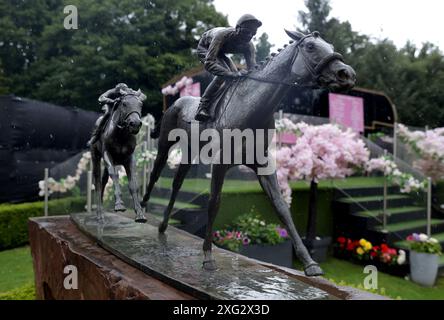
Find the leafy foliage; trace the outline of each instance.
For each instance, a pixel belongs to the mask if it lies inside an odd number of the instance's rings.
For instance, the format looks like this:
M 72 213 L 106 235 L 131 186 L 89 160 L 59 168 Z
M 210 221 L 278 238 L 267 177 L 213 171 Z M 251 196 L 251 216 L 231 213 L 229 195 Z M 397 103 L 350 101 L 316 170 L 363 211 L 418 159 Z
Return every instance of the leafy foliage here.
M 267 33 L 262 33 L 262 34 L 259 38 L 256 45 L 256 60 L 257 62 L 265 60 L 265 59 L 270 53 L 271 48 L 275 46 L 268 42 L 268 37 Z
M 0 60 L 4 62 L 4 74 L 11 82 L 9 88 L 16 94 L 64 105 L 72 105 L 87 109 L 98 110 L 97 99 L 99 95 L 119 82 L 126 82 L 130 87 L 139 88 L 149 97 L 145 104 L 152 113 L 160 113 L 162 98 L 159 87 L 174 75 L 197 64 L 198 60 L 193 51 L 201 34 L 209 28 L 227 25 L 226 17 L 216 12 L 211 0 L 103 0 L 99 1 L 75 0 L 68 2 L 78 8 L 79 18 L 79 29 L 66 30 L 62 24 L 66 16 L 62 11 L 67 2 L 60 0 L 42 0 L 24 1 L 0 0 Z
M 24 287 L 17 288 L 7 292 L 0 293 L 0 300 L 35 300 L 36 298 L 35 285 L 31 283 L 28 284 L 23 286 Z
M 233 251 L 239 251 L 242 245 L 257 244 L 266 244 L 275 245 L 284 242 L 288 236 L 287 231 L 276 224 L 267 224 L 253 208 L 249 212 L 238 217 L 234 221 L 234 222 L 222 230 L 218 230 L 214 232 L 214 242 L 219 245 Z
M 14 248 L 28 243 L 28 219 L 31 217 L 35 217 L 42 216 L 44 212 L 44 204 L 42 201 L 37 202 L 18 204 L 0 204 L 0 250 Z M 49 201 L 49 212 L 56 212 L 59 214 L 66 214 L 77 211 L 84 211 L 85 199 L 81 197 L 76 198 L 68 198 Z
M 410 125 L 421 126 L 427 125 L 434 127 L 444 126 L 444 96 L 442 92 L 442 84 L 444 80 L 444 57 L 439 48 L 430 43 L 424 43 L 420 49 L 408 41 L 403 48 L 398 49 L 390 39 L 375 40 L 353 31 L 349 21 L 341 22 L 337 19 L 329 17 L 331 9 L 330 0 L 305 0 L 309 12 L 299 11 L 299 19 L 303 25 L 302 32 L 320 31 L 323 37 L 334 45 L 336 50 L 344 55 L 346 62 L 356 70 L 357 76 L 357 86 L 382 91 L 391 97 L 398 110 L 399 116 L 399 121 Z

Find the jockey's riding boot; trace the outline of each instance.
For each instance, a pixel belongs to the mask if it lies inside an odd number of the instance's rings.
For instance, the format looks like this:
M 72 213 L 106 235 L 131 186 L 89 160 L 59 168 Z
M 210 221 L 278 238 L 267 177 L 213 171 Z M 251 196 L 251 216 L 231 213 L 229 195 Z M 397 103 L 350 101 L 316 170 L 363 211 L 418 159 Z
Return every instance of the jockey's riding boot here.
M 88 148 L 89 147 L 99 140 L 100 135 L 103 130 L 104 124 L 105 124 L 107 119 L 108 119 L 108 114 L 105 114 L 98 119 L 98 122 L 93 130 L 92 135 L 90 139 L 87 143 Z
M 94 130 L 90 139 L 87 143 L 87 146 L 90 147 L 98 140 L 98 136 L 99 136 L 97 128 L 97 126 Z
M 195 120 L 202 122 L 205 122 L 211 120 L 211 115 L 210 115 L 208 110 L 209 106 L 208 102 L 202 99 L 195 117 Z
M 210 113 L 210 107 L 211 103 L 216 95 L 220 87 L 223 83 L 223 77 L 216 76 L 209 85 L 206 89 L 202 97 L 201 96 L 200 104 L 195 117 L 195 120 L 202 122 L 208 121 L 212 119 L 212 115 Z

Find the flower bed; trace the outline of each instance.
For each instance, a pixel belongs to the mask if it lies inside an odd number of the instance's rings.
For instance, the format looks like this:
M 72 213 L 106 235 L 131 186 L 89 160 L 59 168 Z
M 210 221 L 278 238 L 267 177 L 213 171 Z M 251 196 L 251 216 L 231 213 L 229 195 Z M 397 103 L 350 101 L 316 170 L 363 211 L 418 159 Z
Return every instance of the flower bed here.
M 292 244 L 288 237 L 287 230 L 276 224 L 268 224 L 264 221 L 252 210 L 248 213 L 240 216 L 235 220 L 233 224 L 227 226 L 222 230 L 218 230 L 214 232 L 214 243 L 217 245 L 232 251 L 240 253 L 249 257 L 275 264 L 292 267 Z
M 406 253 L 402 250 L 397 250 L 388 246 L 387 244 L 382 244 L 374 246 L 372 243 L 364 239 L 355 240 L 344 237 L 338 237 L 334 245 L 334 255 L 338 258 L 347 260 L 364 265 L 375 265 L 378 269 L 380 271 L 394 275 L 405 277 L 409 271 L 408 265 L 406 263 Z

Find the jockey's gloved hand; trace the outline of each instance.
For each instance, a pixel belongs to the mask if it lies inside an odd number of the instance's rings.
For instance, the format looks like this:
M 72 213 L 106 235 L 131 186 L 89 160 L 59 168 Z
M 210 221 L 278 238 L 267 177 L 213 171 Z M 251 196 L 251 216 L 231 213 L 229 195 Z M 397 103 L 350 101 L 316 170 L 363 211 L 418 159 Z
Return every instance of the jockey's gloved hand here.
M 226 74 L 225 77 L 225 78 L 233 80 L 241 77 L 244 75 L 242 72 L 238 71 L 239 72 L 231 72 Z

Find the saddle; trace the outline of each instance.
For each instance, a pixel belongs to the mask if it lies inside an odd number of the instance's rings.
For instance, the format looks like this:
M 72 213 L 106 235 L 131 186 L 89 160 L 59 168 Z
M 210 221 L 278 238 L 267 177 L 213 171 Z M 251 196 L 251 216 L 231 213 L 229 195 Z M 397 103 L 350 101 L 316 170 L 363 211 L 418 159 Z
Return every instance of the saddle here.
M 230 81 L 226 81 L 219 89 L 214 96 L 213 100 L 210 105 L 209 110 L 210 114 L 211 114 L 213 119 L 208 122 L 215 122 L 220 119 L 221 116 L 224 115 L 232 96 L 235 94 L 234 90 L 235 90 L 237 82 Z

